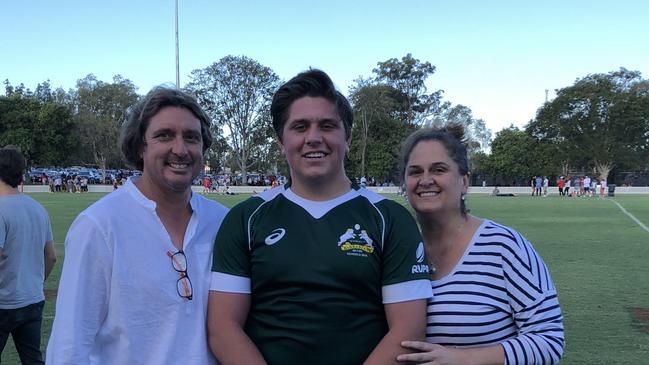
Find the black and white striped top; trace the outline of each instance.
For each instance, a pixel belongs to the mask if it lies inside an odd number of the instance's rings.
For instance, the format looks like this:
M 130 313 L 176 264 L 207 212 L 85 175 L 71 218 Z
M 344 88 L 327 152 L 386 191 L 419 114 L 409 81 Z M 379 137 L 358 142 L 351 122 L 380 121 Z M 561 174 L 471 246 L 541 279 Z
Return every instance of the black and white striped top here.
M 562 356 L 564 345 L 564 335 L 561 312 L 556 291 L 547 268 L 530 243 L 517 231 L 486 219 L 475 234 L 466 251 L 454 269 L 446 277 L 431 281 L 434 295 L 428 302 L 427 319 L 427 341 L 445 346 L 474 347 L 501 343 L 504 349 L 507 364 L 556 364 Z

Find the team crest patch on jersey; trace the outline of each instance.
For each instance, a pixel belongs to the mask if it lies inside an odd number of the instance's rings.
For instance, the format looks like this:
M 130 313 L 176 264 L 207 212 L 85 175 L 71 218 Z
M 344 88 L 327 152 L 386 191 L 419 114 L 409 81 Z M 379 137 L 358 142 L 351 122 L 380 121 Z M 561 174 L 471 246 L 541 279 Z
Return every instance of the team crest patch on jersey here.
M 374 252 L 373 240 L 369 236 L 366 230 L 361 229 L 360 224 L 355 224 L 353 228 L 347 229 L 345 233 L 339 237 L 338 245 L 342 251 L 351 256 L 361 256 L 366 257 Z

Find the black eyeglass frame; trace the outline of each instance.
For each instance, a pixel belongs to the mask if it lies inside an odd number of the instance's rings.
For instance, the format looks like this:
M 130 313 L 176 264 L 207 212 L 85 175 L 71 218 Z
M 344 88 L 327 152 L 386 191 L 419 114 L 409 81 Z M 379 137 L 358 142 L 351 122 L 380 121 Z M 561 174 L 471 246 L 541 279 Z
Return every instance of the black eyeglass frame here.
M 193 296 L 193 286 L 191 281 L 188 275 L 187 266 L 188 268 L 188 264 L 187 257 L 182 249 L 173 254 L 168 250 L 168 255 L 171 259 L 173 269 L 180 274 L 180 278 L 177 280 L 176 285 L 177 292 L 180 297 L 185 299 L 192 300 Z M 179 283 L 184 279 L 186 279 L 188 283 L 189 294 L 187 295 L 181 292 L 179 288 Z M 176 267 L 176 255 L 182 255 L 185 263 L 185 269 L 181 270 Z

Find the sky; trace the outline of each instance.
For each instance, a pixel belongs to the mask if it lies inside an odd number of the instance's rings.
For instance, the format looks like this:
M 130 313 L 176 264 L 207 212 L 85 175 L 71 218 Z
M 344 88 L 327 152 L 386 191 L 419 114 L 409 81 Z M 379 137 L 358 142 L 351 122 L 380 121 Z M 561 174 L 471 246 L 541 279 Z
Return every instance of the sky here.
M 481 118 L 494 133 L 511 125 L 523 127 L 535 114 L 546 98 L 553 99 L 556 90 L 570 85 L 589 74 L 613 72 L 621 67 L 642 72 L 643 78 L 649 78 L 649 1 L 643 0 L 450 1 L 420 0 L 236 1 L 178 0 L 180 87 L 189 82 L 191 70 L 204 68 L 228 55 L 245 55 L 271 68 L 283 81 L 312 66 L 328 73 L 345 95 L 358 77 L 370 77 L 378 62 L 411 54 L 415 58 L 435 65 L 436 71 L 426 82 L 429 91 L 443 90 L 443 100 L 470 107 L 475 118 Z M 26 0 L 20 1 L 0 0 L 0 81 L 9 80 L 12 85 L 23 83 L 33 91 L 39 83 L 49 79 L 53 87 L 74 88 L 77 80 L 93 73 L 99 80 L 110 82 L 117 73 L 132 81 L 141 95 L 159 84 L 176 84 L 174 0 Z

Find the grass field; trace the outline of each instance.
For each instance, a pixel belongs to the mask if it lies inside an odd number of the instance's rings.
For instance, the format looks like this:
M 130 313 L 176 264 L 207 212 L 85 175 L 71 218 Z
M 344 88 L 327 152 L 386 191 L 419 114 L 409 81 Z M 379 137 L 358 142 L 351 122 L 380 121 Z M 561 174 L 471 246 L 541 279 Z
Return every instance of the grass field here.
M 474 215 L 489 218 L 517 229 L 531 241 L 550 269 L 559 293 L 566 333 L 566 350 L 562 364 L 576 365 L 613 364 L 649 364 L 649 234 L 621 210 L 613 201 L 617 202 L 646 226 L 649 226 L 649 196 L 619 196 L 612 199 L 580 198 L 576 199 L 553 197 L 543 198 L 526 196 L 497 198 L 485 196 L 471 195 L 468 204 Z M 56 290 L 63 260 L 63 242 L 68 228 L 75 216 L 103 194 L 43 194 L 31 195 L 48 209 L 51 217 L 59 260 L 45 285 L 47 297 L 43 325 L 43 347 L 45 349 L 51 328 Z M 10 340 L 2 356 L 3 363 L 18 364 L 19 360 Z M 248 195 L 231 196 L 209 195 L 227 206 L 232 206 Z M 403 197 L 389 196 L 403 203 Z

